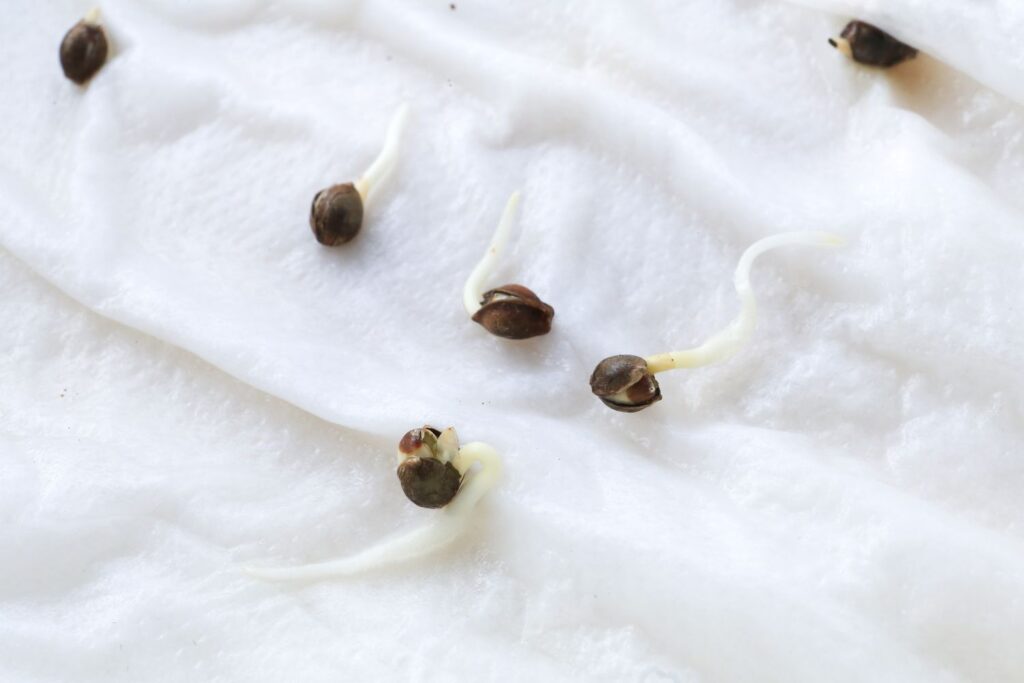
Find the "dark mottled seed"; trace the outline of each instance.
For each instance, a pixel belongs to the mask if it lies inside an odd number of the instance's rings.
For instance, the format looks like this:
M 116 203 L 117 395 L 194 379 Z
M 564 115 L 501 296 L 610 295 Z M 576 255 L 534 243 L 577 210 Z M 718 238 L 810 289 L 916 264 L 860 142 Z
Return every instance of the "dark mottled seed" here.
M 606 406 L 621 412 L 637 412 L 662 399 L 659 385 L 655 377 L 648 369 L 646 361 L 641 357 L 629 355 L 617 355 L 602 360 L 595 369 L 590 379 L 591 390 Z
M 447 505 L 458 492 L 462 477 L 458 470 L 449 462 L 442 461 L 438 439 L 441 435 L 441 431 L 429 426 L 408 431 L 400 441 L 398 448 L 402 457 L 397 472 L 404 493 L 416 505 L 429 508 L 438 508 Z
M 483 295 L 480 309 L 472 316 L 472 320 L 480 324 L 491 333 L 502 338 L 517 340 L 525 339 L 546 334 L 550 331 L 554 312 L 553 308 L 544 302 L 531 290 L 521 285 L 510 284 L 490 290 Z
M 336 184 L 319 192 L 313 199 L 310 215 L 310 224 L 317 241 L 327 246 L 332 246 L 349 242 L 359 233 L 363 219 L 363 200 L 352 183 Z
M 444 463 L 432 458 L 410 457 L 399 465 L 397 472 L 403 491 L 410 501 L 421 507 L 430 508 L 439 508 L 448 504 L 458 492 L 461 481 L 461 475 L 451 463 Z
M 92 78 L 101 68 L 107 59 L 109 47 L 107 37 L 102 26 L 82 20 L 74 25 L 65 35 L 60 46 L 59 55 L 62 68 L 66 77 L 77 84 L 82 85 Z
M 844 29 L 839 38 L 846 41 L 849 46 L 851 57 L 857 62 L 869 65 L 883 67 L 890 67 L 912 58 L 918 54 L 916 49 L 901 42 L 889 34 L 871 25 L 861 21 L 851 21 Z M 836 40 L 830 39 L 829 43 L 836 47 L 840 46 Z

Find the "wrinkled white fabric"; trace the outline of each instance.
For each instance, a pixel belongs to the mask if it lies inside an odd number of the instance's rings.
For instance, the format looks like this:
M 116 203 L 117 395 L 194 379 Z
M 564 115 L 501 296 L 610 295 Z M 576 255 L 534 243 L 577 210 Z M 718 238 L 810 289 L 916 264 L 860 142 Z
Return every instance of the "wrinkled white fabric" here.
M 15 0 L 0 28 L 4 93 L 0 100 L 0 378 L 0 680 L 270 680 L 1010 681 L 1024 679 L 1024 452 L 1024 267 L 1024 7 L 1010 0 L 898 0 L 516 2 L 381 0 L 112 0 L 101 5 L 115 46 L 111 60 L 85 89 L 60 76 L 56 45 L 88 3 Z M 394 447 L 404 431 L 428 422 L 492 444 L 505 456 L 505 477 L 481 504 L 471 532 L 442 554 L 367 576 L 301 586 L 264 584 L 242 574 L 242 565 L 313 562 L 353 553 L 432 516 L 404 500 L 394 474 Z M 731 273 L 744 246 L 786 230 L 830 230 L 850 239 L 845 250 L 779 249 L 759 260 L 751 276 L 760 311 L 752 346 L 725 365 L 659 375 L 665 400 L 634 416 L 610 412 L 591 395 L 586 380 L 597 361 L 616 353 L 647 355 L 698 344 L 737 312 Z M 488 241 L 510 191 L 522 187 L 522 213 L 494 284 L 525 283 L 557 310 L 551 335 L 519 344 L 495 339 L 465 316 L 460 288 Z M 363 233 L 343 249 L 318 246 L 306 222 L 315 191 L 357 177 L 378 151 L 389 117 L 403 100 L 412 107 L 396 171 L 369 204 Z M 922 57 L 888 72 L 855 66 L 826 45 L 852 15 L 866 18 L 923 49 Z

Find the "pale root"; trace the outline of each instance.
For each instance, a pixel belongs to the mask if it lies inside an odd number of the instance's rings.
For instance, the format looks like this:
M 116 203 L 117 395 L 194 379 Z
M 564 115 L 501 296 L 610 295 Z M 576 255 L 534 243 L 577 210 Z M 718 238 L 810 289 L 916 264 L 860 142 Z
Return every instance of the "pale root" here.
M 465 308 L 470 317 L 480 309 L 485 287 L 484 283 L 494 270 L 500 255 L 506 247 L 521 197 L 521 193 L 515 190 L 508 200 L 496 230 L 486 251 L 481 259 L 470 274 L 465 284 L 463 295 Z
M 726 360 L 736 354 L 749 340 L 756 322 L 756 301 L 750 286 L 749 273 L 754 260 L 765 252 L 778 247 L 797 244 L 830 247 L 840 246 L 845 243 L 841 237 L 825 232 L 811 231 L 782 233 L 761 239 L 747 248 L 740 258 L 734 276 L 734 283 L 741 305 L 739 314 L 723 329 L 698 346 L 693 348 L 645 357 L 650 372 L 656 373 L 671 369 L 699 367 Z
M 481 442 L 472 442 L 459 449 L 452 459 L 452 464 L 465 478 L 457 495 L 438 515 L 434 523 L 391 537 L 352 556 L 318 563 L 289 567 L 266 568 L 246 566 L 245 573 L 256 578 L 273 581 L 312 581 L 353 575 L 386 567 L 427 555 L 443 548 L 461 536 L 469 525 L 472 511 L 483 496 L 494 486 L 501 474 L 501 458 L 493 447 Z M 480 463 L 479 469 L 469 472 L 474 463 Z
M 399 143 L 408 118 L 409 106 L 404 102 L 396 111 L 389 124 L 381 151 L 366 171 L 354 184 L 365 206 L 371 192 L 391 173 L 396 164 Z

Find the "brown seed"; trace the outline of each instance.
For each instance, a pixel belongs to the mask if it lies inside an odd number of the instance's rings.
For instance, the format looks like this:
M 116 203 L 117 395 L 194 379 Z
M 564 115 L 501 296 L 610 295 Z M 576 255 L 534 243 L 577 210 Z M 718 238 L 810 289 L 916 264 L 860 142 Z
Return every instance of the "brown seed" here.
M 593 393 L 600 398 L 605 405 L 620 412 L 637 412 L 662 399 L 659 385 L 654 375 L 648 369 L 647 362 L 641 357 L 629 355 L 617 355 L 602 360 L 595 369 L 590 379 L 590 385 Z
M 413 456 L 403 461 L 398 467 L 397 473 L 404 493 L 417 506 L 428 508 L 439 508 L 448 504 L 458 492 L 462 477 L 457 469 L 450 463 L 443 463 L 437 459 L 417 457 Z
M 480 309 L 472 316 L 472 320 L 480 324 L 491 333 L 502 338 L 517 340 L 525 339 L 546 334 L 550 331 L 554 311 L 552 307 L 544 302 L 531 290 L 521 285 L 510 284 L 490 290 L 483 295 Z
M 332 246 L 349 242 L 360 232 L 363 218 L 363 202 L 361 196 L 352 183 L 336 184 L 317 193 L 313 200 L 310 215 L 310 224 L 317 241 L 327 246 Z
M 840 35 L 840 41 L 845 41 L 849 48 L 849 56 L 856 61 L 863 64 L 882 67 L 890 67 L 915 57 L 918 51 L 914 48 L 901 42 L 889 34 L 867 23 L 855 20 L 848 23 Z M 834 47 L 840 48 L 840 42 L 830 38 L 829 43 Z
M 404 435 L 399 444 L 399 452 L 403 458 L 398 467 L 397 473 L 404 493 L 416 505 L 428 508 L 438 508 L 447 505 L 458 492 L 462 477 L 458 470 L 449 462 L 440 460 L 441 452 L 438 442 L 441 432 L 429 426 L 421 428 L 411 430 Z
M 73 26 L 65 35 L 60 46 L 59 55 L 62 68 L 66 77 L 77 84 L 82 85 L 92 78 L 101 68 L 107 59 L 109 47 L 105 31 L 100 25 L 82 20 Z

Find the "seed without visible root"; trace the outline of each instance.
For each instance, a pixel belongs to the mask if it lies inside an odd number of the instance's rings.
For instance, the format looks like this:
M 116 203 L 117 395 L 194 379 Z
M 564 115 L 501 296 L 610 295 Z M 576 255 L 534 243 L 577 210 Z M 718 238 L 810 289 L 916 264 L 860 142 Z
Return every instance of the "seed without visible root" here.
M 507 339 L 520 340 L 546 334 L 550 332 L 554 311 L 552 307 L 544 302 L 531 290 L 521 285 L 511 284 L 490 290 L 483 295 L 480 309 L 473 314 L 472 320 L 480 324 L 492 334 Z
M 918 50 L 898 40 L 889 34 L 865 22 L 855 20 L 848 23 L 838 38 L 829 39 L 829 43 L 845 55 L 862 64 L 881 67 L 890 67 L 917 56 Z
M 319 192 L 313 199 L 310 215 L 310 224 L 317 241 L 327 246 L 332 246 L 349 242 L 358 234 L 362 226 L 364 209 L 362 198 L 352 182 L 332 186 Z
M 108 56 L 109 46 L 105 31 L 96 19 L 86 18 L 74 25 L 65 35 L 60 46 L 59 55 L 62 68 L 66 77 L 79 85 L 86 83 L 102 68 Z

